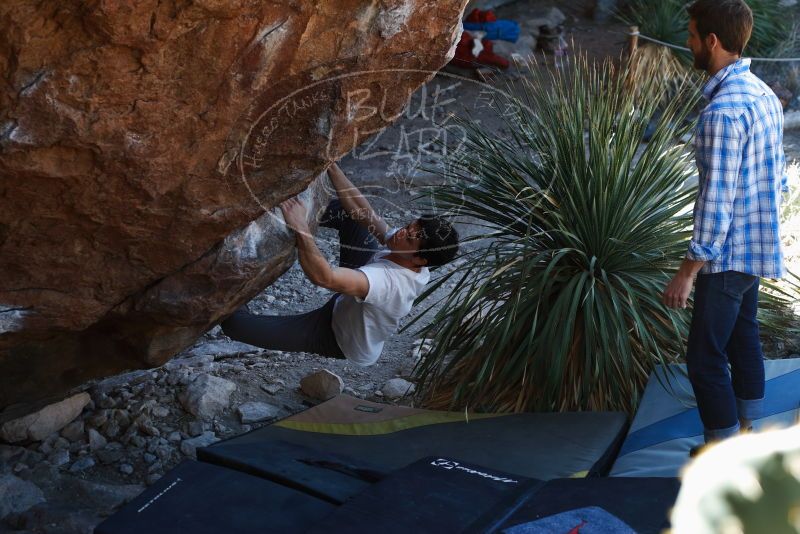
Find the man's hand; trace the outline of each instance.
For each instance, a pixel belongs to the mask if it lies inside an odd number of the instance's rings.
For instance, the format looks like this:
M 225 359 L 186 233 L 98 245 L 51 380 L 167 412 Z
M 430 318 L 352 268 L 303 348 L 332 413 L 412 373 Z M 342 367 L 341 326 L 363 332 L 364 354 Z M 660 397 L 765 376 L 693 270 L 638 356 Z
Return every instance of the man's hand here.
M 662 301 L 668 308 L 679 308 L 684 309 L 687 307 L 688 299 L 693 287 L 695 275 L 702 269 L 704 262 L 685 258 L 676 274 L 665 290 Z
M 668 285 L 663 296 L 663 303 L 670 308 L 678 308 L 685 309 L 687 306 L 688 299 L 692 289 L 694 280 L 692 276 L 687 276 L 679 272 Z
M 369 289 L 369 282 L 366 275 L 362 271 L 344 268 L 332 268 L 320 251 L 311 235 L 307 221 L 307 211 L 302 202 L 295 197 L 285 201 L 280 205 L 286 224 L 295 231 L 295 235 L 300 265 L 309 280 L 316 285 L 341 293 L 366 299 Z
M 283 214 L 286 225 L 298 233 L 309 233 L 309 228 L 307 220 L 307 211 L 304 205 L 297 197 L 293 197 L 280 204 L 280 207 Z

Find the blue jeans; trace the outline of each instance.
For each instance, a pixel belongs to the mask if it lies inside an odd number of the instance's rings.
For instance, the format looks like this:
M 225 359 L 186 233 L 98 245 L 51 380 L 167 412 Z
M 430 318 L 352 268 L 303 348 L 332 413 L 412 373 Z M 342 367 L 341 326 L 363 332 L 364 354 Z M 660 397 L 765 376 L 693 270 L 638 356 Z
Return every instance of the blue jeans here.
M 701 419 L 704 425 L 706 441 L 723 439 L 738 433 L 740 426 L 739 421 L 751 421 L 761 416 L 765 387 L 764 365 L 757 319 L 759 277 L 733 271 L 726 272 L 698 275 L 695 288 L 693 314 L 687 347 L 687 363 L 689 376 L 695 395 Z

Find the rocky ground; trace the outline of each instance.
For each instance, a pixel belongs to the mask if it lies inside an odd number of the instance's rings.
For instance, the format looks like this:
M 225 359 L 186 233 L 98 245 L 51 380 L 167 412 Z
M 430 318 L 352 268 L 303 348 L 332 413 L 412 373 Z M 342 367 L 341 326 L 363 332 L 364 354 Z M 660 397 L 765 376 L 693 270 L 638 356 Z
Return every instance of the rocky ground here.
M 248 431 L 289 415 L 340 392 L 375 401 L 413 403 L 404 393 L 412 391 L 412 370 L 421 350 L 415 327 L 388 340 L 378 364 L 368 368 L 309 354 L 272 352 L 230 341 L 215 327 L 188 350 L 160 368 L 132 372 L 87 385 L 85 392 L 28 421 L 26 428 L 6 430 L 23 434 L 2 438 L 17 443 L 0 446 L 0 532 L 89 533 L 97 523 L 185 458 L 194 457 L 195 449 Z M 429 143 L 436 138 L 451 147 L 458 143 L 458 129 L 447 128 L 446 115 L 454 112 L 500 131 L 505 127 L 487 104 L 492 92 L 472 78 L 460 78 L 444 72 L 415 95 L 407 113 L 393 127 L 356 150 L 341 165 L 391 225 L 402 226 L 425 208 L 414 197 L 438 180 L 426 167 L 434 166 L 442 152 L 448 150 Z M 285 315 L 304 312 L 325 304 L 331 293 L 310 284 L 297 264 L 249 304 L 252 313 Z M 583 44 L 592 54 L 618 56 L 624 39 L 616 25 L 599 25 L 584 17 L 583 3 L 576 0 L 563 7 L 569 40 Z M 334 230 L 320 229 L 317 241 L 323 253 L 333 263 L 337 261 L 338 243 Z M 800 135 L 787 135 L 787 149 L 790 159 L 800 156 Z M 543 7 L 553 3 L 534 0 L 508 8 L 511 16 L 518 17 L 520 5 Z M 512 82 L 520 73 L 513 70 L 502 79 Z M 444 287 L 430 299 L 434 302 L 450 288 Z

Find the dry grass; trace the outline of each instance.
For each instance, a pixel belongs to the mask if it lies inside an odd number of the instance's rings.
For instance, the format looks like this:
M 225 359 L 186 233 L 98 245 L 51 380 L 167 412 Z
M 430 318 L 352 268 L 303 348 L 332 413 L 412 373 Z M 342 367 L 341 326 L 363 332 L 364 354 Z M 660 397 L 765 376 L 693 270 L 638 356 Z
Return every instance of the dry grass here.
M 629 64 L 627 72 L 628 78 L 626 82 L 628 88 L 636 90 L 639 97 L 640 88 L 647 84 L 643 82 L 654 76 L 654 81 L 657 86 L 665 88 L 662 94 L 662 105 L 677 95 L 680 90 L 687 82 L 699 89 L 700 83 L 700 77 L 693 70 L 673 54 L 671 50 L 665 47 L 649 43 L 644 43 L 639 46 L 629 59 Z

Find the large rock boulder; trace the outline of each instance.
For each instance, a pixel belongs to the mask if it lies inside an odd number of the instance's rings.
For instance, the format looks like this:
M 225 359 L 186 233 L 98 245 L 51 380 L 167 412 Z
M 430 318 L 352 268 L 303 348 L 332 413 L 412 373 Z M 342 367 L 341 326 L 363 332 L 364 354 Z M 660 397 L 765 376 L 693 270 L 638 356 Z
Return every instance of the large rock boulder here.
M 315 180 L 329 163 L 401 114 L 409 95 L 451 58 L 466 0 L 341 0 L 325 2 L 302 0 L 199 0 L 192 2 L 100 0 L 5 0 L 0 3 L 0 179 L 0 408 L 60 394 L 88 379 L 163 363 L 270 283 L 295 261 L 293 239 L 274 206 L 302 191 L 312 219 L 330 196 L 324 180 Z

